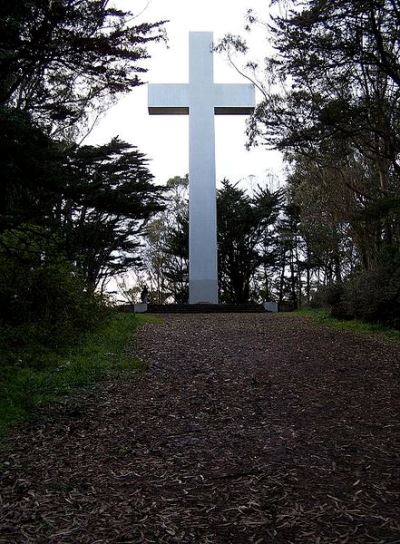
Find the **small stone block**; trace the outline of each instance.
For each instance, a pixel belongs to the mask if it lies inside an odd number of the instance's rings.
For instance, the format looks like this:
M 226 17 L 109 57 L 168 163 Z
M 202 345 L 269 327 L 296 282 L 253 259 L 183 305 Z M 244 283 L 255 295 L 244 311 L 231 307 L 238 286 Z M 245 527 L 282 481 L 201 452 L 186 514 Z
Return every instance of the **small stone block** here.
M 147 303 L 136 303 L 138 304 L 134 304 L 134 312 L 137 313 L 146 313 L 147 311 Z
M 263 303 L 264 309 L 268 312 L 274 312 L 274 313 L 279 311 L 278 307 L 278 303 L 269 301 Z

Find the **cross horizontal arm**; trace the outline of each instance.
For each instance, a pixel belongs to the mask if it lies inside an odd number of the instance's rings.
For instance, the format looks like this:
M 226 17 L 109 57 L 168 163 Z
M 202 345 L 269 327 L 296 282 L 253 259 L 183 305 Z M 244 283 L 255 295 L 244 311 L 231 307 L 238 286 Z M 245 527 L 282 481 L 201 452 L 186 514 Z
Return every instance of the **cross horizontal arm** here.
M 148 84 L 148 108 L 149 114 L 168 115 L 185 115 L 189 114 L 189 89 L 187 84 Z
M 214 106 L 215 114 L 231 115 L 252 114 L 255 108 L 255 90 L 253 84 L 214 84 Z

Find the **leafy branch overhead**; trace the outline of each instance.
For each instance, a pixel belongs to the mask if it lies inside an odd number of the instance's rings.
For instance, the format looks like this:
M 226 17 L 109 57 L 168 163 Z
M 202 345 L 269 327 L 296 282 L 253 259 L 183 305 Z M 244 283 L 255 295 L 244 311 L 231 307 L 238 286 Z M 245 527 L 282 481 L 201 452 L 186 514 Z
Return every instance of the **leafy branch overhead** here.
M 85 115 L 88 107 L 100 108 L 114 97 L 143 83 L 141 77 L 147 70 L 142 61 L 150 58 L 147 49 L 150 44 L 165 39 L 163 21 L 135 24 L 133 13 L 112 8 L 107 0 L 64 0 L 48 1 L 44 0 L 22 1 L 3 0 L 0 7 L 0 105 L 9 105 L 25 111 L 30 111 L 47 126 L 51 123 L 69 125 L 75 123 Z

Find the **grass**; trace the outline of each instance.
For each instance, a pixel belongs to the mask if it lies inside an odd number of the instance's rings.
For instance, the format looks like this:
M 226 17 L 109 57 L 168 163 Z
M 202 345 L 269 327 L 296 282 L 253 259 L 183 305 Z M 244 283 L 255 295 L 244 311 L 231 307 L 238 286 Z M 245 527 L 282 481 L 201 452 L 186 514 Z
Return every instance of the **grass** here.
M 133 354 L 135 332 L 143 323 L 155 319 L 148 316 L 124 313 L 113 313 L 111 317 L 96 330 L 79 338 L 74 346 L 60 353 L 53 352 L 41 355 L 35 363 L 23 364 L 23 356 L 19 365 L 3 366 L 0 378 L 0 435 L 4 435 L 5 431 L 13 424 L 31 416 L 36 407 L 53 401 L 80 386 L 86 386 L 121 371 L 127 371 L 139 368 L 140 364 Z
M 388 327 L 380 323 L 369 323 L 358 320 L 341 320 L 331 317 L 328 309 L 324 308 L 318 309 L 305 308 L 305 309 L 296 310 L 293 314 L 300 316 L 312 318 L 317 323 L 328 326 L 335 329 L 342 330 L 347 330 L 355 332 L 380 335 L 383 337 L 393 340 L 400 341 L 400 331 Z

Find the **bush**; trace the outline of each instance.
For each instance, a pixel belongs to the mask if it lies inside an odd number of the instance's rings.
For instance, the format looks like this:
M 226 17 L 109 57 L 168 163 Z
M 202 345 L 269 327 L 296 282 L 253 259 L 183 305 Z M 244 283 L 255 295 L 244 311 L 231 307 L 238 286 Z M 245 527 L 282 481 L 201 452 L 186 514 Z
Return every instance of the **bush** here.
M 347 319 L 357 318 L 368 322 L 379 322 L 393 328 L 400 329 L 400 256 L 396 251 L 383 256 L 380 263 L 372 270 L 359 273 L 343 285 L 343 292 L 338 301 L 332 305 L 332 317 Z
M 310 305 L 311 308 L 322 308 L 338 304 L 341 300 L 343 293 L 343 284 L 331 284 L 333 285 L 324 286 L 320 287 L 313 295 Z
M 99 297 L 87 291 L 82 280 L 74 268 L 62 255 L 58 254 L 54 246 L 44 248 L 43 235 L 40 229 L 27 230 L 22 229 L 10 231 L 1 236 L 0 263 L 0 347 L 9 363 L 16 352 L 29 348 L 30 357 L 35 358 L 36 354 L 59 348 L 73 340 L 77 334 L 92 329 L 99 321 L 106 311 L 105 305 Z

